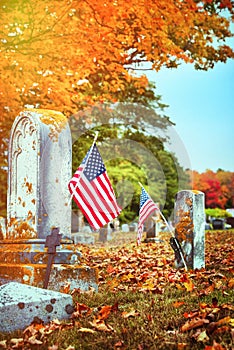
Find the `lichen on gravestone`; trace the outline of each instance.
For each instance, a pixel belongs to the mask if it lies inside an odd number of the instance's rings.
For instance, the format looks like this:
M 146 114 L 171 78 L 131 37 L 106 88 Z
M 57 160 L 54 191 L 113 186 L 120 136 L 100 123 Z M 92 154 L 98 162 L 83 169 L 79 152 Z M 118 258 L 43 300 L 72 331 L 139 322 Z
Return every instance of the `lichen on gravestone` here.
M 67 124 L 67 118 L 59 112 L 57 114 L 56 111 L 50 111 L 48 109 L 46 115 L 43 115 L 43 113 L 40 117 L 41 122 L 49 126 L 50 130 L 50 132 L 48 136 L 54 141 L 58 141 L 59 134 L 60 134 L 63 129 L 65 129 L 65 128 Z M 40 114 L 40 109 L 38 111 Z

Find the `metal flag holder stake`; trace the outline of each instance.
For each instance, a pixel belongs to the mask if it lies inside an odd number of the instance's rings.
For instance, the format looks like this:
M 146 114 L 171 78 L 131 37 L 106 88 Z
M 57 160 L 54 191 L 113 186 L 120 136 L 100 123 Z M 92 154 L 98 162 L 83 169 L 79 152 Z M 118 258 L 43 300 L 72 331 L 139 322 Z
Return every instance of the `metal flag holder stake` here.
M 166 219 L 158 207 L 158 210 L 161 216 L 169 231 L 171 235 L 170 242 L 170 244 L 175 253 L 176 257 L 181 258 L 182 261 L 186 271 L 188 270 L 188 268 L 184 258 L 183 251 L 179 241 L 178 240 L 175 236 L 168 223 Z M 139 181 L 139 185 L 143 188 L 144 188 L 142 184 Z M 149 197 L 151 198 L 150 195 Z

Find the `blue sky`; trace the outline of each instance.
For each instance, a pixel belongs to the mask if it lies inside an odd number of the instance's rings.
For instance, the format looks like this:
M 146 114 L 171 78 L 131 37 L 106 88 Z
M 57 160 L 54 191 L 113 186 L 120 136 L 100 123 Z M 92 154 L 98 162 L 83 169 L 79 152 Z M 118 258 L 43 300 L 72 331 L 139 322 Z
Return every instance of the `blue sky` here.
M 156 94 L 162 95 L 162 102 L 169 105 L 165 112 L 175 124 L 173 133 L 178 137 L 173 137 L 173 142 L 169 149 L 177 155 L 182 165 L 189 167 L 200 172 L 204 172 L 207 168 L 215 171 L 219 168 L 229 171 L 234 171 L 234 60 L 229 60 L 226 64 L 218 63 L 213 69 L 206 72 L 202 71 L 196 71 L 192 65 L 184 64 L 176 69 L 163 69 L 158 72 L 149 72 L 147 75 L 150 81 L 156 82 Z

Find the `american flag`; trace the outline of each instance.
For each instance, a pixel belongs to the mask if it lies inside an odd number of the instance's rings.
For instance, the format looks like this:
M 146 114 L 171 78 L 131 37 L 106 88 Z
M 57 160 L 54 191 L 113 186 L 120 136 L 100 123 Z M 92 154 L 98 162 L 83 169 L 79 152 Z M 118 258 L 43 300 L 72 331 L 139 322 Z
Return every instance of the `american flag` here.
M 143 231 L 144 223 L 145 221 L 152 212 L 159 209 L 157 206 L 150 197 L 143 187 L 142 188 L 140 199 L 140 209 L 139 214 L 138 231 L 137 240 L 138 246 L 141 242 Z
M 90 224 L 94 229 L 98 229 L 114 219 L 118 216 L 121 210 L 117 203 L 113 188 L 108 177 L 104 163 L 95 143 L 90 149 L 70 181 L 68 185 L 69 190 L 74 200 L 85 216 Z

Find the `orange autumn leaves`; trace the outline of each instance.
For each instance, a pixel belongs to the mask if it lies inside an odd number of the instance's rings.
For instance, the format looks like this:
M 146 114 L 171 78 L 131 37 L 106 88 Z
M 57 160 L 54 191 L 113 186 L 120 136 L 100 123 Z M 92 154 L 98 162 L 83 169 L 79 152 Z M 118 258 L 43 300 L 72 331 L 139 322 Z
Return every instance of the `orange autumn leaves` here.
M 183 270 L 176 270 L 174 264 L 174 255 L 167 241 L 168 237 L 165 237 L 164 243 L 151 244 L 151 243 L 137 247 L 132 243 L 127 246 L 117 247 L 99 247 L 81 247 L 84 257 L 84 261 L 88 266 L 97 267 L 99 271 L 99 285 L 108 285 L 109 290 L 115 291 L 138 291 L 146 293 L 151 292 L 157 294 L 164 294 L 165 289 L 169 285 L 179 290 L 193 294 L 199 297 L 206 296 L 217 290 L 224 292 L 233 285 L 233 272 L 234 258 L 232 253 L 232 246 L 231 237 L 227 238 L 227 242 L 219 246 L 219 241 L 215 241 L 216 248 L 214 251 L 212 240 L 207 239 L 206 244 L 206 269 L 186 272 Z M 222 264 L 223 273 L 217 273 L 210 263 L 210 262 L 218 264 Z M 206 233 L 207 237 L 212 239 L 212 233 Z M 225 231 L 219 234 L 225 236 Z M 231 275 L 227 276 L 226 271 Z

